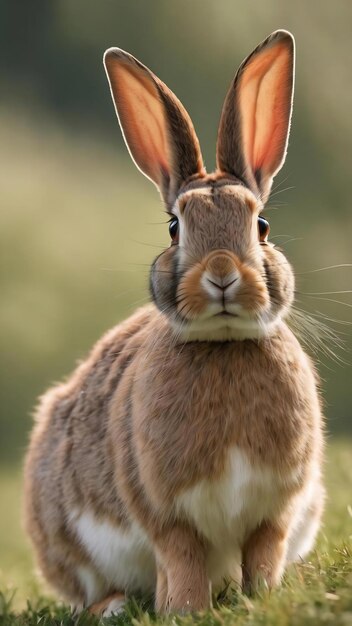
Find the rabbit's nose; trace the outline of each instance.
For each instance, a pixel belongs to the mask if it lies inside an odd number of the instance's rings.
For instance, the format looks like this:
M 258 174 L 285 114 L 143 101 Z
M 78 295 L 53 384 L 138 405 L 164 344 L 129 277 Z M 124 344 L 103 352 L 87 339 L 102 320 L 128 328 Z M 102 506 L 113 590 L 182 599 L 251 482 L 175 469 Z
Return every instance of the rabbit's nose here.
M 216 276 L 211 275 L 211 277 L 208 275 L 205 276 L 206 281 L 209 282 L 212 286 L 224 291 L 230 287 L 230 286 L 235 284 L 238 280 L 238 276 L 233 276 L 233 273 L 232 273 L 224 278 L 223 278 Z
M 216 299 L 220 299 L 233 294 L 240 278 L 240 273 L 236 264 L 236 257 L 230 252 L 220 251 L 222 252 L 214 252 L 210 255 L 206 264 L 202 279 L 202 283 L 204 288 L 211 297 Z
M 209 275 L 206 271 L 202 278 L 202 284 L 204 289 L 210 298 L 214 301 L 222 302 L 229 301 L 233 296 L 239 283 L 239 275 L 233 272 L 225 277 L 214 276 L 213 274 Z

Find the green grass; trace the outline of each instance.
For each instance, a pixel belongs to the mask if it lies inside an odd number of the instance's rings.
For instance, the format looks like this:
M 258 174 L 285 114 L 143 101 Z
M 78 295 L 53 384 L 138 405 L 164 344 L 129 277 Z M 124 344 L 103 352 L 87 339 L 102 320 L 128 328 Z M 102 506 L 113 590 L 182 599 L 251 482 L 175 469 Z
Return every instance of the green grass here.
M 287 573 L 280 589 L 250 599 L 232 590 L 225 600 L 208 613 L 192 616 L 174 616 L 159 620 L 144 606 L 132 603 L 123 615 L 105 620 L 106 624 L 121 624 L 133 626 L 148 626 L 162 622 L 171 626 L 187 626 L 194 623 L 203 626 L 252 625 L 289 626 L 308 626 L 318 624 L 352 626 L 352 442 L 348 440 L 329 442 L 327 450 L 327 461 L 325 470 L 328 495 L 323 527 L 320 533 L 316 549 L 306 562 L 292 566 Z M 59 625 L 68 626 L 89 624 L 96 625 L 99 621 L 83 613 L 78 619 L 72 617 L 68 608 L 57 602 L 34 572 L 31 553 L 20 525 L 21 477 L 20 471 L 4 469 L 0 475 L 1 500 L 4 504 L 0 518 L 0 626 Z

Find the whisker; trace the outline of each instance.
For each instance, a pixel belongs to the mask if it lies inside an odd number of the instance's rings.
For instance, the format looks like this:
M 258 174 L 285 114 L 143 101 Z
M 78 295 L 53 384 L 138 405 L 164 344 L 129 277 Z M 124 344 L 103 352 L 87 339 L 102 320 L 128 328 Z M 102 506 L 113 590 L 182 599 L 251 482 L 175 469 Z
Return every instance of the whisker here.
M 161 246 L 162 245 L 151 244 L 147 242 L 144 242 L 130 238 L 129 239 L 130 241 L 137 244 L 146 246 L 159 249 L 165 249 L 165 245 Z
M 295 186 L 291 186 L 283 189 L 279 189 L 270 194 L 271 199 L 272 198 L 280 194 L 293 189 L 295 188 Z
M 281 246 L 282 245 L 284 246 L 294 241 L 301 241 L 304 239 L 301 237 L 292 237 L 278 244 Z M 271 240 L 275 238 L 273 237 L 272 237 Z
M 131 269 L 113 268 L 100 268 L 100 270 L 98 271 L 119 273 L 130 272 L 137 272 L 140 270 L 134 269 L 136 270 Z
M 340 365 L 351 365 L 347 361 L 340 356 L 330 345 L 330 344 L 339 350 L 347 351 L 345 344 L 336 331 L 332 329 L 312 315 L 293 306 L 288 316 L 288 322 L 294 332 L 298 337 L 304 346 L 310 350 L 316 355 L 320 352 L 326 357 L 331 359 L 336 363 Z M 321 364 L 327 366 L 326 362 Z
M 314 296 L 317 295 L 326 295 L 343 294 L 347 294 L 352 293 L 352 290 L 339 290 L 341 291 L 314 292 L 301 292 L 302 295 Z
M 305 272 L 301 272 L 300 275 L 314 273 L 325 271 L 333 269 L 349 267 L 352 267 L 352 263 L 344 263 L 342 264 L 338 264 L 312 270 L 307 271 Z M 296 274 L 297 275 L 298 275 L 297 271 Z
M 275 182 L 272 188 L 272 190 L 273 192 L 277 190 L 278 189 L 289 180 L 290 175 L 288 175 L 279 181 Z
M 352 325 L 352 321 L 342 320 L 338 320 L 340 319 L 330 317 L 327 315 L 319 311 L 314 311 L 314 314 L 327 320 L 328 321 L 341 325 Z
M 305 295 L 307 295 L 316 299 L 317 300 L 318 300 L 335 303 L 335 304 L 339 304 L 346 307 L 351 308 L 352 308 L 352 304 L 351 304 L 334 299 L 330 298 L 325 298 L 318 296 L 306 294 L 302 294 Z
M 284 234 L 278 234 L 270 237 L 271 240 L 276 239 L 280 237 L 290 237 L 288 238 L 292 237 L 292 235 Z

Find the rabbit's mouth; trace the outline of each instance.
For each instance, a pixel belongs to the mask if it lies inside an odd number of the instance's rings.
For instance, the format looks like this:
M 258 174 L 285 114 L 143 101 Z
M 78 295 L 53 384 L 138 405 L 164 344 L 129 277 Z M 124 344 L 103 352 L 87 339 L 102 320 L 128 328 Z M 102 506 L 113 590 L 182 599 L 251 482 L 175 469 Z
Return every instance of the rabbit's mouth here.
M 220 318 L 225 317 L 232 317 L 234 318 L 239 317 L 238 314 L 234 313 L 231 313 L 231 312 L 224 309 L 224 310 L 217 313 L 216 313 L 214 317 Z

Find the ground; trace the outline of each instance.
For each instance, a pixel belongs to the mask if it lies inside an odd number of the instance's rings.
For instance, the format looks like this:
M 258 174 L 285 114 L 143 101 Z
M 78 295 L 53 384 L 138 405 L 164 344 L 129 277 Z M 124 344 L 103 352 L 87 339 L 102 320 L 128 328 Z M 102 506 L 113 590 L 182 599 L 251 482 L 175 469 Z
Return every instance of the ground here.
M 285 576 L 282 587 L 270 594 L 266 591 L 252 600 L 233 590 L 209 612 L 195 616 L 171 617 L 161 620 L 155 617 L 146 604 L 131 603 L 126 612 L 120 616 L 104 620 L 105 625 L 121 624 L 127 626 L 157 626 L 162 623 L 172 626 L 187 626 L 193 624 L 200 626 L 312 626 L 318 624 L 341 626 L 352 626 L 352 440 L 338 441 L 328 440 L 325 473 L 328 492 L 324 522 L 315 550 L 305 562 L 291 567 Z M 98 624 L 98 620 L 83 614 L 78 618 L 72 617 L 68 608 L 57 601 L 36 574 L 33 566 L 32 555 L 21 528 L 21 471 L 3 467 L 0 476 L 0 490 L 3 506 L 0 515 L 0 591 L 0 626 L 59 625 L 66 626 Z

